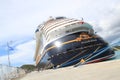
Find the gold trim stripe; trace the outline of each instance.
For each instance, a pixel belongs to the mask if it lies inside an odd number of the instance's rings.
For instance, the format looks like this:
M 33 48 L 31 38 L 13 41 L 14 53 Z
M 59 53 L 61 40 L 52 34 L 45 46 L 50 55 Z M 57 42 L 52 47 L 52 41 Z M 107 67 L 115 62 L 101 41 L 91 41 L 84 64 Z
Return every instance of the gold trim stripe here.
M 68 41 L 61 44 L 61 45 L 70 44 L 68 43 L 78 42 L 82 40 L 91 39 L 89 38 L 94 38 L 95 36 L 90 37 L 88 36 L 87 38 L 83 39 L 81 36 L 81 34 L 79 37 L 73 40 Z M 56 47 L 57 46 L 52 46 L 48 48 L 45 52 L 46 52 Z M 84 33 L 83 32 L 83 34 L 84 34 Z
M 68 43 L 76 42 L 76 38 L 75 40 L 71 40 L 63 43 L 60 45 L 70 44 Z M 46 52 L 56 47 L 57 46 L 51 46 L 53 47 L 49 47 L 45 52 Z

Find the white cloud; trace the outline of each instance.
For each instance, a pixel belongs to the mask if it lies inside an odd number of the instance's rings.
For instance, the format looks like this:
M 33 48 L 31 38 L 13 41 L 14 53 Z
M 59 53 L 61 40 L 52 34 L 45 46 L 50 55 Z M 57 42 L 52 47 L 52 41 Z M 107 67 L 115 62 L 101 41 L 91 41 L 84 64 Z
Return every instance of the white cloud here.
M 100 21 L 99 25 L 101 29 L 100 33 L 99 34 L 103 36 L 101 37 L 103 37 L 109 41 L 115 40 L 116 39 L 120 37 L 120 14 L 119 16 L 120 12 L 120 6 L 117 5 L 115 6 L 111 9 L 112 11 L 112 13 L 108 13 L 108 15 L 104 15 L 106 16 Z
M 34 41 L 30 41 L 23 44 L 21 44 L 15 47 L 17 48 L 15 48 L 16 50 L 11 53 L 10 52 L 10 57 L 11 65 L 14 66 L 20 66 L 24 64 L 33 64 L 34 63 L 33 58 L 35 50 L 35 41 L 33 40 Z M 5 56 L 1 56 L 0 59 L 0 63 L 3 64 L 8 64 L 8 56 L 7 55 Z

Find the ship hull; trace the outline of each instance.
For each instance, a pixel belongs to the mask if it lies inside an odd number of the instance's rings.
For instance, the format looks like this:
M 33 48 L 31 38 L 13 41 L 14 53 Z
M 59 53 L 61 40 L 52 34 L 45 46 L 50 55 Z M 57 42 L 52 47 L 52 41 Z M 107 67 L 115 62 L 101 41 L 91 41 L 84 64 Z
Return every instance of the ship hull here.
M 96 62 L 103 61 L 109 59 L 114 56 L 114 51 L 109 47 L 107 42 L 105 42 L 102 38 L 95 34 L 90 34 L 87 32 L 78 32 L 76 33 L 75 33 L 68 35 L 65 36 L 53 41 L 46 46 L 44 51 L 44 55 L 40 61 L 38 65 L 39 65 L 40 68 L 47 68 L 60 67 L 64 67 L 76 64 L 79 62 L 83 64 L 86 64 Z

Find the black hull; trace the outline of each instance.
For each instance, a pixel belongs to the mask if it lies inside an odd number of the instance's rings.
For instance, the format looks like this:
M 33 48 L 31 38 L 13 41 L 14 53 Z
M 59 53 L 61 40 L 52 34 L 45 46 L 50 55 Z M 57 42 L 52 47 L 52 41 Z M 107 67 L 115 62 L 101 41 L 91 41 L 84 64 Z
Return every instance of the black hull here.
M 45 54 L 42 58 L 38 65 L 39 65 L 40 68 L 47 68 L 60 67 L 64 67 L 68 66 L 73 65 L 79 62 L 84 63 L 89 63 L 101 61 L 106 60 L 112 57 L 113 55 L 114 57 L 114 51 L 109 47 L 107 42 L 105 42 L 102 38 L 97 35 L 93 34 L 89 34 L 86 32 L 83 33 L 87 34 L 89 36 L 88 38 L 84 38 L 84 36 L 83 36 L 82 40 L 80 36 L 83 32 L 79 32 L 77 33 L 76 33 L 69 35 L 66 36 L 56 40 L 47 45 L 44 52 Z M 55 44 L 55 42 L 59 41 L 61 43 L 59 47 L 58 48 Z

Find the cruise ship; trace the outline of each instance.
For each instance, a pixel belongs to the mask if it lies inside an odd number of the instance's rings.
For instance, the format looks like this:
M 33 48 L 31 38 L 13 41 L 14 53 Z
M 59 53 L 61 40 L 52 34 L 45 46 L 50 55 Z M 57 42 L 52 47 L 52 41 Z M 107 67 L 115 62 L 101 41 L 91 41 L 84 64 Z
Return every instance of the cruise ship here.
M 57 68 L 69 66 L 77 64 L 77 63 L 86 64 L 107 60 L 113 57 L 115 53 L 114 52 L 106 41 L 103 40 L 100 36 L 95 33 L 92 26 L 86 22 L 83 21 L 83 19 L 80 20 L 72 18 L 60 17 L 50 17 L 49 19 L 38 26 L 35 32 L 36 36 L 36 48 L 35 52 L 34 59 L 36 63 L 36 66 L 38 66 L 38 68 L 46 69 L 53 68 Z

